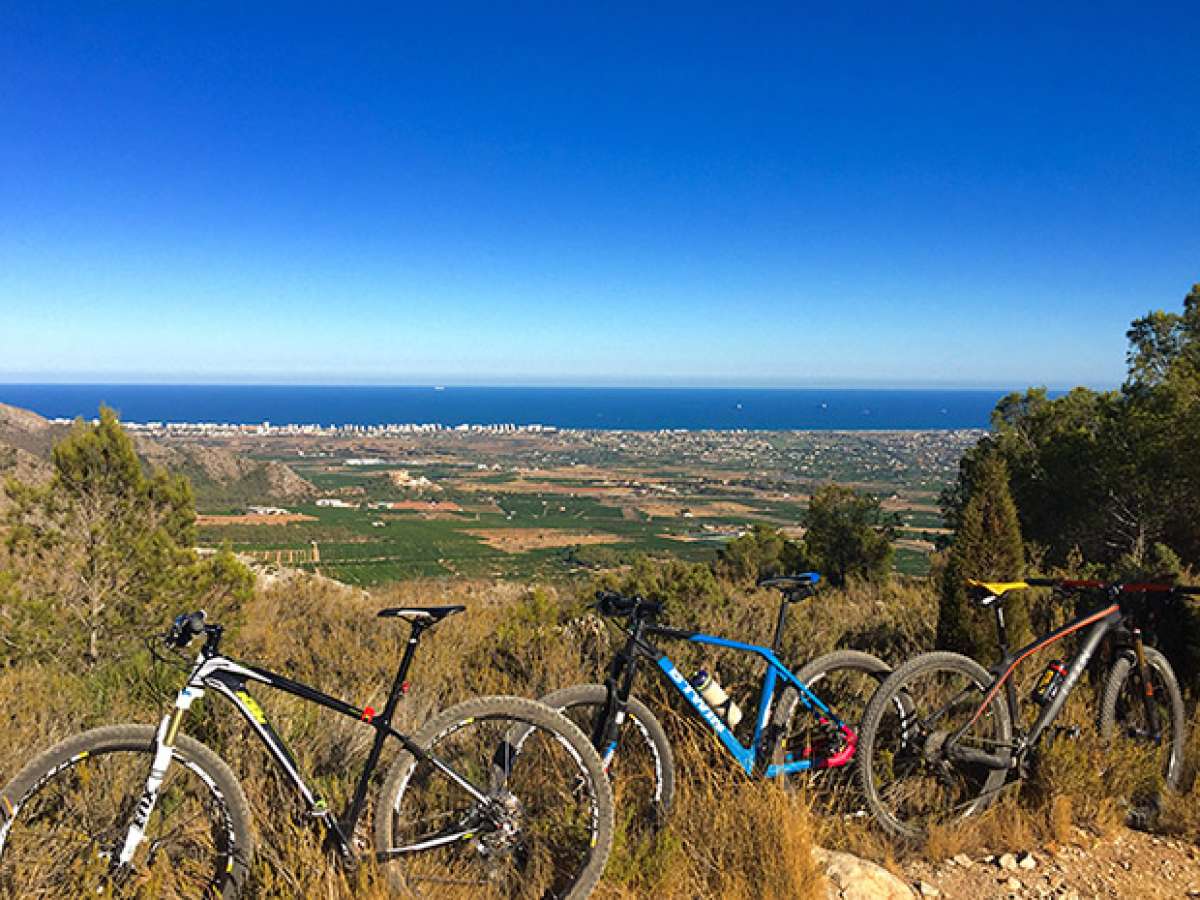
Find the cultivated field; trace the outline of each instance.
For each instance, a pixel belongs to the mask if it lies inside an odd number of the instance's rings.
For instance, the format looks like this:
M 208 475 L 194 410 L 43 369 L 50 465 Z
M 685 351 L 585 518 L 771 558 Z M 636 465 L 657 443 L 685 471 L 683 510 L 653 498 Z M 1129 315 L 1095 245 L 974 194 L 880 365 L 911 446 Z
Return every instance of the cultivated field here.
M 298 561 L 315 546 L 310 560 L 297 564 L 350 583 L 370 586 L 400 578 L 454 575 L 477 577 L 555 577 L 624 561 L 636 554 L 671 555 L 690 560 L 709 560 L 721 544 L 760 522 L 796 533 L 810 494 L 823 483 L 838 481 L 877 494 L 898 523 L 896 568 L 911 575 L 924 572 L 936 536 L 944 531 L 936 503 L 938 491 L 953 478 L 960 453 L 978 437 L 976 432 L 727 433 L 723 432 L 566 432 L 514 435 L 444 432 L 406 437 L 351 438 L 245 437 L 207 443 L 265 462 L 283 462 L 314 487 L 311 495 L 286 504 L 289 515 L 255 516 L 229 504 L 228 494 L 198 496 L 202 542 L 214 546 L 227 542 L 236 550 L 270 561 L 278 551 Z M 246 496 L 246 505 L 272 503 L 271 496 Z

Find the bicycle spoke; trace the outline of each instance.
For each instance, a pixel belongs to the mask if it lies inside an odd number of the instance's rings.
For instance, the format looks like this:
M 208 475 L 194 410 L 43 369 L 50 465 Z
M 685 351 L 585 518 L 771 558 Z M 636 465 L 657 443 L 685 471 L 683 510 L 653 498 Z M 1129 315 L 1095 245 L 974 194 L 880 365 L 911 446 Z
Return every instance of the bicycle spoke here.
M 505 717 L 478 719 L 442 737 L 429 749 L 440 761 L 476 785 L 487 785 L 487 802 L 477 802 L 429 762 L 418 763 L 392 815 L 392 845 L 384 855 L 399 859 L 405 879 L 445 887 L 467 884 L 482 886 L 502 896 L 552 896 L 571 883 L 575 872 L 581 869 L 590 853 L 590 799 L 579 789 L 584 771 L 556 737 Z M 509 739 L 520 734 L 519 748 Z

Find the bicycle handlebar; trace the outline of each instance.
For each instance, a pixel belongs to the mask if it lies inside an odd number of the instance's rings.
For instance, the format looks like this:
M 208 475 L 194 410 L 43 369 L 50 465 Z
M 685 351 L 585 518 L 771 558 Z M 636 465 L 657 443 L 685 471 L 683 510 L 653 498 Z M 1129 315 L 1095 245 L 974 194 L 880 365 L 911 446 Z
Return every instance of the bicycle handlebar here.
M 206 613 L 201 610 L 190 613 L 183 613 L 177 616 L 165 638 L 165 642 L 169 646 L 181 649 L 186 648 L 194 638 L 206 633 Z
M 613 591 L 600 590 L 596 592 L 597 608 L 602 615 L 618 617 L 634 615 L 653 616 L 662 611 L 662 604 L 656 601 L 649 601 L 639 595 L 629 596 Z

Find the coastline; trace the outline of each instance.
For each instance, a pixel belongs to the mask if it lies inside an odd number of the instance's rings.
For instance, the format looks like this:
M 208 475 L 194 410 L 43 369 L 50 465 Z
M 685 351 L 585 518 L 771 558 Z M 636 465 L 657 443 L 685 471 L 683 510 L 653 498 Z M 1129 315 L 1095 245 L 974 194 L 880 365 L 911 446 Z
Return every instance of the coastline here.
M 197 385 L 124 385 L 0 384 L 0 401 L 57 420 L 92 419 L 102 404 L 116 410 L 124 423 L 135 429 L 165 433 L 386 435 L 452 431 L 535 434 L 565 431 L 660 432 L 837 432 L 954 431 L 987 429 L 992 411 L 1004 391 L 967 389 L 751 388 L 556 388 Z

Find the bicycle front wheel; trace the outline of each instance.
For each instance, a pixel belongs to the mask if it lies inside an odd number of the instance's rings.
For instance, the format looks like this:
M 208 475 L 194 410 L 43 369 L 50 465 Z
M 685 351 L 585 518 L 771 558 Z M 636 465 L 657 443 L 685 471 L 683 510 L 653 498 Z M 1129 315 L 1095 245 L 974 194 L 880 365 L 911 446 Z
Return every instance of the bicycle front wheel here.
M 619 728 L 618 749 L 598 748 L 613 787 L 614 798 L 627 840 L 637 841 L 656 832 L 665 821 L 673 803 L 675 790 L 675 769 L 672 749 L 662 725 L 645 704 L 631 695 L 625 720 Z M 608 688 L 599 684 L 584 684 L 561 689 L 541 698 L 541 702 L 565 715 L 586 734 L 591 736 L 607 704 Z
M 1103 739 L 1126 742 L 1120 752 L 1128 752 L 1145 761 L 1148 778 L 1130 786 L 1128 799 L 1132 818 L 1136 821 L 1148 815 L 1152 818 L 1158 804 L 1159 788 L 1178 791 L 1183 775 L 1185 742 L 1185 706 L 1178 682 L 1168 660 L 1157 650 L 1148 647 L 1144 650 L 1151 681 L 1157 735 L 1151 728 L 1147 716 L 1146 693 L 1133 653 L 1124 653 L 1116 659 L 1105 682 L 1099 718 L 1099 731 Z
M 410 888 L 422 896 L 574 898 L 588 897 L 601 876 L 613 838 L 613 799 L 600 759 L 587 737 L 561 714 L 536 701 L 512 697 L 483 697 L 461 703 L 431 720 L 412 740 L 423 753 L 402 752 L 386 778 L 376 812 L 375 844 L 389 878 L 398 889 Z M 520 747 L 514 746 L 513 737 L 520 735 Z
M 129 725 L 99 728 L 70 738 L 33 759 L 0 793 L 0 895 L 34 897 L 125 896 L 147 898 L 237 897 L 246 878 L 253 850 L 247 801 L 233 773 L 210 749 L 181 734 L 141 842 L 130 865 L 117 864 L 149 774 L 156 747 L 155 726 Z

